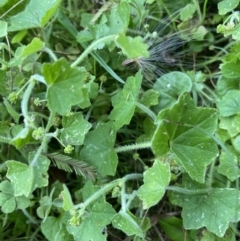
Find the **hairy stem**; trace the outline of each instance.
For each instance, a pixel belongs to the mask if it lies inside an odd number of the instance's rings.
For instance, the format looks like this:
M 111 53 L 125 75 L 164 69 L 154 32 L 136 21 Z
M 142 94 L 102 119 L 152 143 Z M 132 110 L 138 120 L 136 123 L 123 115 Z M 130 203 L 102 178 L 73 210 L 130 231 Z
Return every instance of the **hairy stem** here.
M 176 192 L 184 194 L 192 195 L 201 194 L 207 193 L 212 190 L 213 190 L 212 188 L 200 189 L 188 189 L 180 187 L 174 186 L 169 186 L 165 189 L 167 190 Z
M 55 61 L 59 60 L 58 59 L 54 52 L 49 48 L 45 47 L 43 49 L 44 52 L 48 53 L 49 56 Z
M 122 146 L 120 146 L 113 149 L 118 153 L 121 152 L 131 151 L 140 149 L 151 148 L 151 142 L 144 142 L 142 143 L 138 143 L 130 145 Z
M 121 188 L 121 207 L 123 212 L 126 212 L 126 200 L 125 193 L 126 191 L 125 186 L 125 182 L 123 182 Z

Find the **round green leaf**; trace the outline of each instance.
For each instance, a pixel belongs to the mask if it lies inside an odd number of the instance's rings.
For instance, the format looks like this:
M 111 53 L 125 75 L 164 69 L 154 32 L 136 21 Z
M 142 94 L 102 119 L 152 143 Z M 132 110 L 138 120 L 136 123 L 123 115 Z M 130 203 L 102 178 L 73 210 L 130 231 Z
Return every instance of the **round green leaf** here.
M 46 0 L 31 0 L 23 12 L 21 12 L 16 15 L 15 15 L 10 18 L 11 24 L 10 28 L 9 26 L 9 31 L 15 31 L 32 28 L 43 27 L 53 15 L 59 5 L 61 1 L 62 0 L 50 0 L 52 1 Z
M 43 64 L 43 75 L 48 85 L 47 98 L 50 110 L 64 116 L 71 110 L 71 106 L 79 104 L 87 100 L 86 92 L 83 85 L 86 78 L 86 70 L 80 70 L 76 68 L 71 68 L 70 64 L 64 59 L 60 59 L 52 64 L 47 63 Z
M 238 6 L 239 2 L 239 0 L 224 0 L 220 2 L 219 1 L 218 6 L 219 14 L 221 15 L 225 15 L 227 13 L 231 11 Z
M 164 156 L 169 152 L 174 154 L 174 158 L 177 163 L 187 171 L 191 178 L 199 182 L 203 183 L 207 166 L 218 156 L 218 150 L 217 145 L 211 135 L 214 135 L 218 125 L 218 113 L 215 109 L 207 108 L 195 107 L 194 102 L 187 93 L 186 95 L 181 96 L 179 100 L 171 109 L 167 109 L 159 113 L 156 120 L 159 124 L 152 138 L 152 149 L 156 156 Z
M 235 63 L 236 62 L 228 62 L 226 63 L 220 65 L 220 66 L 222 74 L 224 77 L 232 79 L 232 78 L 235 79 L 233 78 L 238 78 L 240 77 L 240 73 L 239 62 Z
M 227 131 L 231 138 L 232 137 L 236 136 L 239 132 L 240 134 L 240 113 L 233 116 L 227 117 L 222 117 L 220 118 L 220 122 L 219 127 L 224 130 L 228 130 Z
M 48 239 L 46 240 L 57 241 L 68 241 L 73 240 L 72 235 L 67 232 L 65 225 L 64 225 L 62 220 L 60 216 L 60 218 L 49 216 L 45 221 L 41 223 L 41 230 L 46 238 Z
M 218 189 L 214 189 L 210 192 L 205 194 L 193 195 L 174 194 L 176 199 L 181 199 L 183 209 L 182 213 L 183 223 L 185 229 L 199 229 L 205 227 L 210 231 L 214 233 L 219 237 L 223 237 L 231 222 L 236 222 L 240 220 L 240 209 L 239 205 L 240 201 L 240 194 L 238 190 L 235 189 L 219 188 Z
M 128 36 L 123 35 L 119 35 L 119 36 L 116 41 L 116 42 L 118 46 L 129 59 L 134 59 L 140 57 L 149 57 L 148 49 L 148 45 L 142 41 L 144 40 L 139 36 L 132 38 Z
M 135 235 L 142 238 L 146 235 L 144 235 L 144 231 L 148 229 L 150 224 L 148 219 L 144 218 L 144 220 L 140 218 L 138 218 L 128 211 L 126 212 L 121 211 L 113 217 L 112 223 L 114 227 L 121 230 L 129 236 L 134 235 Z
M 86 134 L 89 130 L 91 128 L 91 124 L 84 119 L 82 113 L 75 113 L 69 116 L 65 116 L 62 121 L 63 129 L 61 133 L 61 138 L 63 142 L 67 145 L 82 145 Z
M 84 143 L 84 147 L 81 152 L 81 158 L 85 161 L 91 165 L 96 167 L 98 172 L 103 176 L 110 175 L 114 175 L 116 170 L 118 159 L 117 155 L 114 149 L 115 140 L 116 136 L 116 132 L 114 130 L 112 123 L 106 123 L 104 124 L 99 124 L 96 129 L 92 131 L 87 134 Z
M 220 115 L 224 117 L 227 117 L 240 113 L 240 91 L 238 90 L 229 90 L 226 95 L 218 102 L 217 106 L 220 112 Z
M 147 209 L 156 204 L 160 201 L 163 196 L 164 195 L 166 186 L 169 184 L 171 175 L 169 166 L 167 163 L 163 163 L 159 160 L 158 159 L 154 162 L 153 166 L 146 171 L 144 173 L 144 183 L 139 189 L 137 193 L 139 197 L 143 202 L 143 209 Z
M 8 166 L 7 176 L 11 181 L 13 185 L 14 189 L 14 195 L 17 196 L 23 195 L 27 196 L 31 193 L 34 177 L 33 167 L 27 165 L 23 163 L 15 161 L 7 161 L 7 168 Z
M 1 208 L 4 213 L 9 213 L 13 212 L 16 208 L 20 209 L 24 209 L 28 207 L 30 204 L 30 200 L 25 196 L 16 196 L 14 195 L 13 184 L 11 183 L 7 180 L 1 182 L 0 187 L 1 192 L 0 193 L 0 206 L 3 208 Z
M 114 122 L 116 129 L 122 128 L 121 127 L 125 124 L 129 124 L 134 113 L 136 106 L 136 102 L 140 91 L 142 80 L 142 76 L 139 71 L 134 78 L 133 76 L 132 76 L 128 78 L 125 85 L 124 84 L 123 90 L 119 91 L 117 94 L 112 97 L 112 104 L 114 108 L 111 112 L 109 116 L 109 119 L 114 121 Z
M 7 35 L 7 22 L 3 21 L 0 21 L 0 37 L 3 37 Z
M 189 92 L 191 90 L 192 86 L 192 82 L 189 76 L 183 73 L 175 71 L 164 75 L 157 79 L 156 83 L 154 84 L 153 89 L 159 92 L 160 94 L 159 100 L 158 103 L 159 103 L 155 108 L 157 112 L 161 111 L 162 109 L 169 108 L 176 102 L 179 96 L 185 92 Z

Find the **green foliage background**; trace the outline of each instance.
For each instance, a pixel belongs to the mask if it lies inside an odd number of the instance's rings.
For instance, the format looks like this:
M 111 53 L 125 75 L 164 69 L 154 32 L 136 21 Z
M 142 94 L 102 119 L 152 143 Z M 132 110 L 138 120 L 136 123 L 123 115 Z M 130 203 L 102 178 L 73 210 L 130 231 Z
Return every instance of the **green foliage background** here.
M 24 0 L 20 1 L 2 0 L 0 4 L 0 156 L 0 240 L 98 241 L 113 240 L 128 240 L 217 241 L 221 240 L 232 241 L 239 240 L 240 200 L 239 184 L 240 132 L 240 92 L 239 88 L 240 70 L 240 27 L 239 0 L 210 1 L 121 0 L 98 1 L 56 0 Z

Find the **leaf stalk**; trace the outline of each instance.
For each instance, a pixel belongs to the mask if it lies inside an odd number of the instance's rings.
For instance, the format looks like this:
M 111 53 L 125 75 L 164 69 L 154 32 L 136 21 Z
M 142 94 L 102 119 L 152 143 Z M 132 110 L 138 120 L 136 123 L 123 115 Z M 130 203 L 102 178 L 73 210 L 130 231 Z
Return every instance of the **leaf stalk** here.
M 77 66 L 78 64 L 82 62 L 84 58 L 96 48 L 99 44 L 108 42 L 109 41 L 115 40 L 118 36 L 119 35 L 108 35 L 110 36 L 103 37 L 94 41 L 93 43 L 92 41 L 92 44 L 88 46 L 85 50 L 71 65 L 72 68 Z

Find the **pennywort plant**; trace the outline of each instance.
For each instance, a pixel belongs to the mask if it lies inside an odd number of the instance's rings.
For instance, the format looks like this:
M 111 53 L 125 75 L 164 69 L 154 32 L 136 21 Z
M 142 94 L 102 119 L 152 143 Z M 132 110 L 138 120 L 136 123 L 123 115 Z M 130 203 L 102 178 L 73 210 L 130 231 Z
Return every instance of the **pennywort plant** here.
M 1 97 L 0 110 L 0 174 L 1 240 L 46 240 L 53 241 L 158 240 L 184 241 L 189 240 L 238 240 L 240 215 L 239 168 L 239 109 L 239 15 L 238 11 L 239 1 L 232 0 L 216 2 L 189 0 L 169 2 L 161 0 L 144 1 L 140 0 L 82 1 L 45 0 L 13 1 L 0 2 L 0 93 Z

